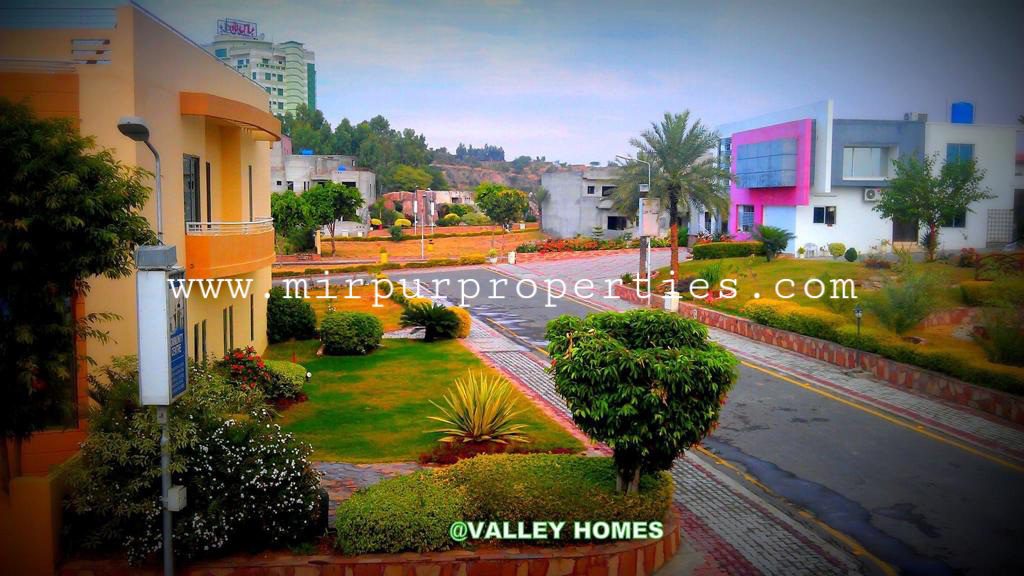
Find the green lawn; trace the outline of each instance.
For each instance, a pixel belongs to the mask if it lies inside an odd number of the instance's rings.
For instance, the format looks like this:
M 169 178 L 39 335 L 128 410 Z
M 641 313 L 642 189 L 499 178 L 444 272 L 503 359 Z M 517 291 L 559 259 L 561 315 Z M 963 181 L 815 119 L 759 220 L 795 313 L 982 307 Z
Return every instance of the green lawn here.
M 265 353 L 266 358 L 291 360 L 293 354 L 314 376 L 305 390 L 310 399 L 285 411 L 279 423 L 286 429 L 314 446 L 316 459 L 355 462 L 410 461 L 436 446 L 438 434 L 425 433 L 436 426 L 426 417 L 440 413 L 429 401 L 442 402 L 442 395 L 449 389 L 455 377 L 465 374 L 468 369 L 494 372 L 457 341 L 426 343 L 421 341 L 385 339 L 381 348 L 366 356 L 315 356 L 318 341 L 274 344 Z M 582 444 L 533 405 L 527 398 L 516 392 L 521 407 L 528 409 L 517 417 L 520 423 L 526 424 L 532 447 L 545 449 L 558 448 L 583 449 Z

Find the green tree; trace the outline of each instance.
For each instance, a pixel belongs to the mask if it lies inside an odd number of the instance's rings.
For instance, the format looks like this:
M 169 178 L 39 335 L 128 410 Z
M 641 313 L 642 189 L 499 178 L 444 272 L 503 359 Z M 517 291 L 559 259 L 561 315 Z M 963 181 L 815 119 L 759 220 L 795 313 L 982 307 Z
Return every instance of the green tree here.
M 0 487 L 6 490 L 9 477 L 20 475 L 21 443 L 46 425 L 67 420 L 74 394 L 75 337 L 105 340 L 108 334 L 95 325 L 116 315 L 93 311 L 75 320 L 72 305 L 74 297 L 89 291 L 88 278 L 99 275 L 114 279 L 126 276 L 134 271 L 133 256 L 136 246 L 155 242 L 156 238 L 142 213 L 149 191 L 143 181 L 150 175 L 141 168 L 121 165 L 108 150 L 95 150 L 93 138 L 80 136 L 68 119 L 39 119 L 25 106 L 0 99 L 0 207 L 0 274 L 4 278 L 0 294 L 0 418 Z M 6 452 L 9 438 L 14 444 L 13 458 Z
M 432 181 L 429 187 L 434 190 L 449 190 L 449 183 L 444 173 L 441 169 L 434 166 L 428 166 L 424 169 L 432 176 Z
M 926 228 L 928 237 L 927 248 L 929 262 L 935 259 L 941 225 L 974 210 L 969 207 L 972 203 L 994 197 L 980 186 L 986 173 L 978 168 L 976 159 L 945 162 L 936 172 L 937 154 L 918 159 L 912 156 L 905 156 L 893 162 L 896 174 L 889 182 L 889 186 L 873 209 L 886 218 L 917 222 Z
M 322 112 L 316 109 L 311 110 L 304 104 L 299 104 L 295 111 L 287 113 L 282 121 L 282 132 L 290 137 L 295 151 L 306 149 L 312 150 L 316 154 L 329 154 L 334 153 L 334 140 L 330 125 L 325 119 Z
M 641 473 L 667 470 L 684 450 L 700 442 L 714 427 L 727 394 L 738 377 L 736 358 L 722 347 L 709 341 L 707 328 L 696 321 L 662 311 L 634 310 L 622 313 L 610 312 L 589 315 L 585 318 L 563 315 L 548 323 L 546 335 L 556 390 L 566 401 L 573 420 L 588 436 L 611 447 L 617 471 L 617 491 L 631 493 L 638 492 Z
M 358 189 L 333 182 L 327 182 L 314 187 L 307 191 L 302 196 L 309 208 L 309 213 L 312 220 L 318 227 L 326 226 L 331 235 L 331 241 L 332 255 L 336 253 L 335 236 L 336 223 L 343 218 L 350 220 L 358 219 L 358 209 L 364 204 Z
M 520 190 L 491 182 L 484 182 L 476 187 L 475 201 L 480 210 L 494 222 L 502 227 L 504 244 L 504 233 L 512 223 L 522 218 L 529 207 L 529 201 L 526 193 Z M 494 240 L 492 233 L 491 245 L 493 248 Z
M 311 220 L 309 206 L 302 196 L 297 195 L 293 190 L 271 193 L 271 211 L 274 222 L 275 231 L 280 235 L 286 235 L 298 228 L 308 227 Z
M 718 146 L 719 135 L 696 120 L 690 123 L 690 112 L 687 110 L 680 114 L 665 113 L 661 123 L 652 123 L 652 127 L 630 142 L 637 150 L 637 158 L 651 163 L 651 190 L 646 196 L 661 198 L 668 209 L 670 220 L 671 267 L 674 278 L 678 278 L 678 224 L 681 208 L 702 207 L 722 213 L 727 212 L 729 203 L 728 189 L 725 185 L 731 177 L 729 172 L 721 168 L 709 152 Z M 635 216 L 638 210 L 639 185 L 648 181 L 648 167 L 640 162 L 628 162 L 619 165 L 621 169 L 613 199 L 614 208 L 624 215 Z
M 403 164 L 397 166 L 391 176 L 392 183 L 397 189 L 407 191 L 412 191 L 429 188 L 433 180 L 431 174 L 422 169 Z

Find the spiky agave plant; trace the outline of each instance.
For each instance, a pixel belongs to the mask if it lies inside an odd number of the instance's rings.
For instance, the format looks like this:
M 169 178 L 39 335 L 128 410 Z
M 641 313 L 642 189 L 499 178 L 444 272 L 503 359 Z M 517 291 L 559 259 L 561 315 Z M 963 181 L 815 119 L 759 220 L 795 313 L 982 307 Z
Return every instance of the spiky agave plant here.
M 482 372 L 476 373 L 469 371 L 465 378 L 456 378 L 453 389 L 444 396 L 446 407 L 430 401 L 444 416 L 428 416 L 429 419 L 442 423 L 445 427 L 429 432 L 446 434 L 440 441 L 450 443 L 491 442 L 506 444 L 513 442 L 528 443 L 528 438 L 522 431 L 526 425 L 513 423 L 513 418 L 523 411 L 517 410 L 510 383 L 499 376 L 489 377 Z

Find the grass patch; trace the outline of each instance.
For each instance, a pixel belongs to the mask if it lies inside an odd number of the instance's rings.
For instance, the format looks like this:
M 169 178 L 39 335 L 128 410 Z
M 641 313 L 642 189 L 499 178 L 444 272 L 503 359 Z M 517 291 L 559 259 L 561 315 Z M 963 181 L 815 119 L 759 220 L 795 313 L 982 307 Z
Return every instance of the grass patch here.
M 455 378 L 470 369 L 491 374 L 495 373 L 456 340 L 427 343 L 421 341 L 385 339 L 381 348 L 366 356 L 350 357 L 331 356 L 315 357 L 318 341 L 283 343 L 268 347 L 265 357 L 291 360 L 293 354 L 314 376 L 304 390 L 309 398 L 307 402 L 293 407 L 284 414 L 280 422 L 285 429 L 313 445 L 316 459 L 355 462 L 409 461 L 434 448 L 440 435 L 424 433 L 437 425 L 426 418 L 440 413 L 429 401 L 439 402 Z M 532 448 L 544 449 L 565 448 L 582 450 L 582 444 L 542 412 L 518 391 L 514 390 L 518 405 L 526 409 L 516 420 L 526 425 Z

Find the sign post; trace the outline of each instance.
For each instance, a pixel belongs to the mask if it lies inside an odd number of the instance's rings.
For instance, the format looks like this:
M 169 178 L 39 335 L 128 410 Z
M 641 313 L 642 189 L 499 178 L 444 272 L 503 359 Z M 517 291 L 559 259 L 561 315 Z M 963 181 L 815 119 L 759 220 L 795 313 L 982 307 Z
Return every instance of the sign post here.
M 658 219 L 660 215 L 660 199 L 643 196 L 639 200 L 639 217 L 638 230 L 640 238 L 640 260 L 638 278 L 647 279 L 650 273 L 651 263 L 650 238 L 660 236 L 660 228 Z M 643 193 L 649 192 L 649 186 L 641 184 L 639 189 Z
M 165 576 L 173 575 L 172 513 L 185 507 L 186 493 L 184 486 L 172 486 L 170 468 L 169 406 L 186 391 L 188 384 L 187 355 L 187 304 L 183 294 L 174 292 L 185 280 L 184 269 L 176 265 L 176 252 L 173 246 L 140 246 L 136 252 L 137 274 L 137 307 L 140 404 L 157 406 L 157 419 L 161 426 L 161 496 L 163 511 L 163 555 Z

